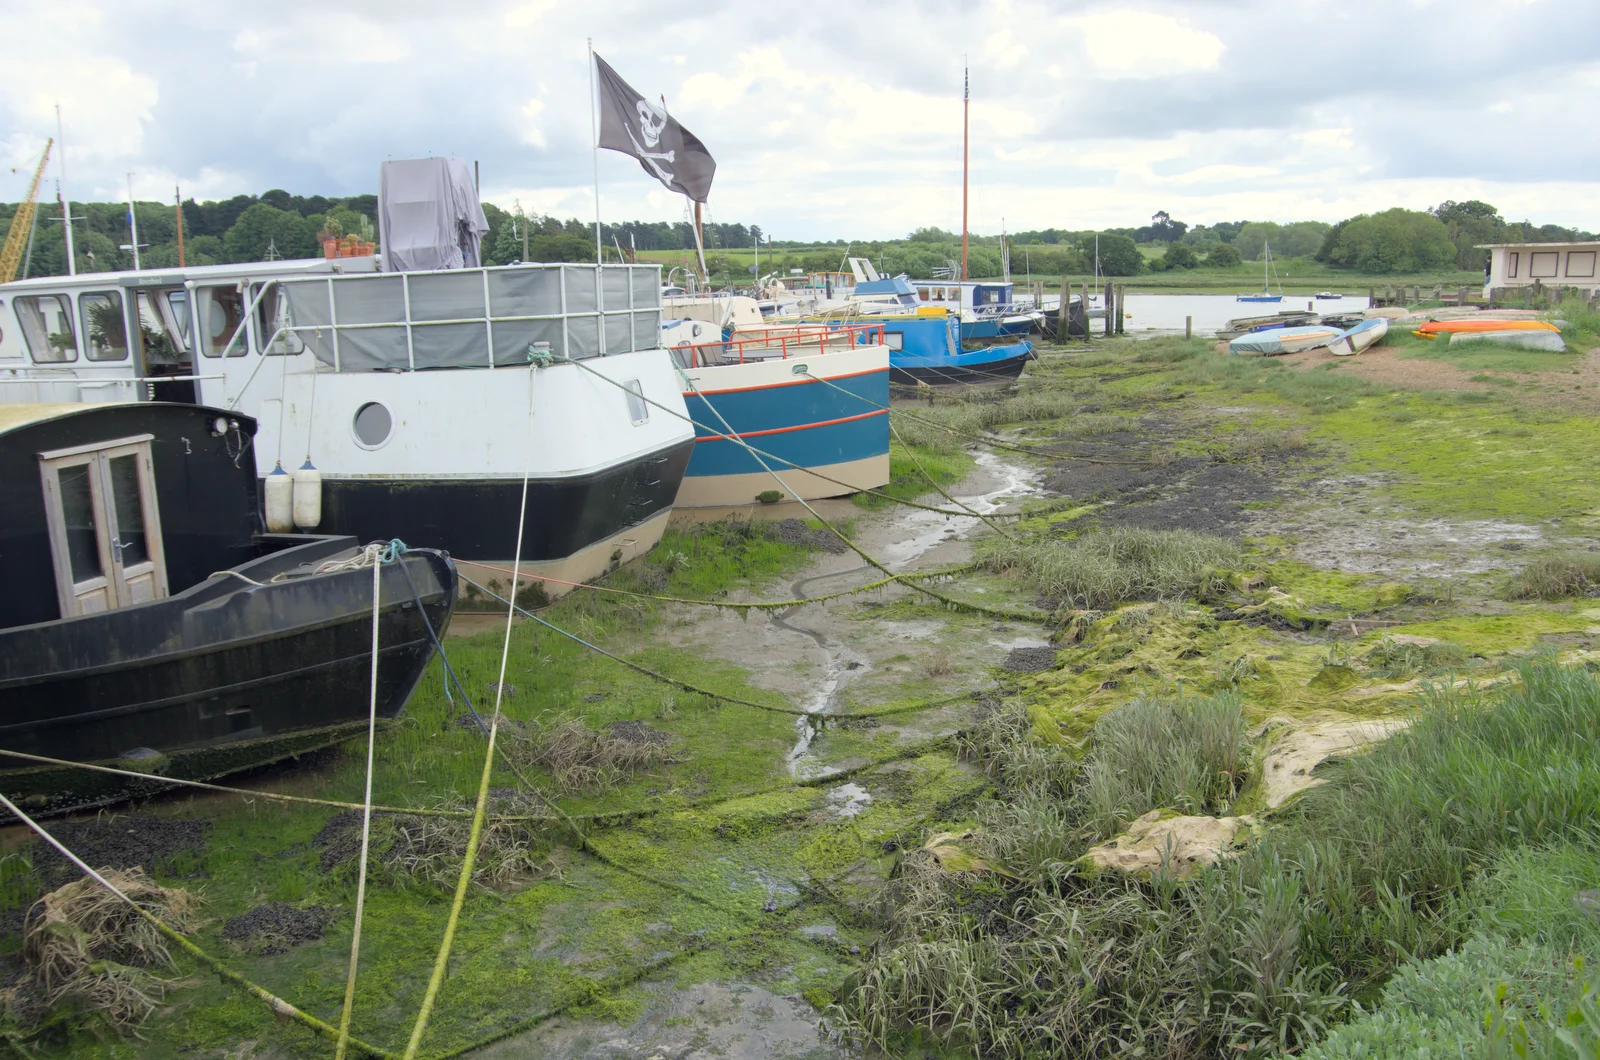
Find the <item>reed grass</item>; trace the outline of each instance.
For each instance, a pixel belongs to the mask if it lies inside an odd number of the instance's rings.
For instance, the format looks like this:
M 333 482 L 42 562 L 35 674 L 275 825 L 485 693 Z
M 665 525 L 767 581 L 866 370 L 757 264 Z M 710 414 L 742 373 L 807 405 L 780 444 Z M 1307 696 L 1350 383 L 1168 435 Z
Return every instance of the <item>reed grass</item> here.
M 1088 530 L 1069 540 L 1037 538 L 1023 541 L 993 543 L 983 560 L 991 571 L 1029 580 L 1041 594 L 1068 607 L 1102 609 L 1118 602 L 1204 594 L 1222 586 L 1222 572 L 1242 564 L 1241 546 L 1225 538 L 1187 530 L 1157 531 L 1133 527 Z
M 1522 920 L 1546 924 L 1582 873 L 1542 896 L 1512 870 L 1538 852 L 1593 846 L 1600 823 L 1600 763 L 1591 751 L 1600 732 L 1600 679 L 1541 657 L 1520 667 L 1520 683 L 1488 695 L 1468 689 L 1428 690 L 1412 728 L 1331 771 L 1327 783 L 1306 793 L 1253 848 L 1180 884 L 1162 872 L 1144 881 L 1079 871 L 1072 860 L 1088 840 L 1062 841 L 1080 825 L 1060 805 L 1094 806 L 1057 753 L 1020 752 L 1021 719 L 990 723 L 987 750 L 1003 810 L 985 815 L 991 854 L 1012 877 L 948 875 L 921 887 L 911 916 L 894 911 L 885 940 L 851 981 L 833 1017 L 856 1038 L 890 1053 L 914 1035 L 987 1056 L 1264 1055 L 1305 1050 L 1354 1009 L 1354 997 L 1373 999 L 1396 969 L 1446 952 L 1483 928 L 1485 899 L 1523 910 Z M 1097 729 L 1088 760 L 1141 737 L 1169 760 L 1185 743 L 1138 711 Z M 1006 863 L 1000 855 L 1049 849 L 1050 859 Z M 1039 810 L 1050 792 L 1065 823 L 1046 819 Z M 1144 782 L 1129 774 L 1128 791 Z
M 1556 599 L 1589 594 L 1600 587 L 1600 555 L 1576 553 L 1540 557 L 1526 565 L 1511 578 L 1505 590 L 1509 599 Z

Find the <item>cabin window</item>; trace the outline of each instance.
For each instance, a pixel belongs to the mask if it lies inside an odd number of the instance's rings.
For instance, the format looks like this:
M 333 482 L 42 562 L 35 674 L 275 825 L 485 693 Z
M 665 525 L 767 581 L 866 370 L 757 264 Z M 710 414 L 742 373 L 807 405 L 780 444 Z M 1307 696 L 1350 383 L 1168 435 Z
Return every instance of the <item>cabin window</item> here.
M 930 296 L 930 292 L 928 288 L 918 288 L 918 296 L 921 301 L 928 301 Z
M 643 424 L 649 419 L 649 407 L 643 396 L 642 384 L 638 379 L 626 381 L 624 387 L 630 418 L 635 425 Z
M 157 293 L 142 290 L 135 293 L 138 334 L 144 370 L 153 374 L 160 374 L 156 369 L 188 366 L 180 337 L 175 334 L 161 311 Z
M 1507 252 L 1507 278 L 1517 278 L 1520 255 L 1518 252 Z
M 187 290 L 175 289 L 164 292 L 169 327 L 182 347 L 186 348 L 192 345 L 191 336 L 189 295 Z
M 1596 251 L 1588 252 L 1569 252 L 1567 258 L 1566 271 L 1565 275 L 1570 278 L 1591 278 L 1595 277 Z
M 62 617 L 95 613 L 165 597 L 168 593 L 149 435 L 40 454 L 41 475 Z
M 1555 278 L 1558 274 L 1559 252 L 1551 251 L 1535 251 L 1530 253 L 1530 266 L 1529 277 L 1534 278 Z
M 283 329 L 293 326 L 293 317 L 290 311 L 289 301 L 280 285 L 272 284 L 259 301 L 256 313 L 256 323 L 258 342 L 264 354 L 272 356 L 297 355 L 305 349 L 304 344 L 298 335 Z
M 77 360 L 77 350 L 68 297 L 64 295 L 17 296 L 13 304 L 32 358 L 37 363 L 63 363 Z
M 82 328 L 85 335 L 87 359 L 91 361 L 120 361 L 126 359 L 129 351 L 121 291 L 85 292 L 78 297 Z
M 204 337 L 200 347 L 203 356 L 220 357 L 226 349 L 229 357 L 240 357 L 248 353 L 247 344 L 243 336 L 234 341 L 243 320 L 243 301 L 237 288 L 230 286 L 200 288 L 197 300 L 200 312 L 198 333 Z
M 363 448 L 374 449 L 381 447 L 389 440 L 393 429 L 393 417 L 387 407 L 378 402 L 367 402 L 359 407 L 352 421 L 352 429 L 357 441 Z
M 891 350 L 904 350 L 904 334 L 896 332 L 887 332 L 885 335 L 885 344 Z

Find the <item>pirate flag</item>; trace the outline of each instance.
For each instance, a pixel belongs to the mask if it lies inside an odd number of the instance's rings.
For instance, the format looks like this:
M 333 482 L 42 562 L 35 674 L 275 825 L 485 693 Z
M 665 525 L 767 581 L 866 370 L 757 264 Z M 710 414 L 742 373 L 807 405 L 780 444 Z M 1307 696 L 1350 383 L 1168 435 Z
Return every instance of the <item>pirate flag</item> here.
M 664 106 L 648 101 L 619 77 L 609 65 L 595 54 L 599 91 L 600 125 L 598 146 L 631 155 L 638 159 L 646 173 L 669 189 L 702 203 L 706 202 L 715 170 L 715 162 L 701 141 L 667 114 Z

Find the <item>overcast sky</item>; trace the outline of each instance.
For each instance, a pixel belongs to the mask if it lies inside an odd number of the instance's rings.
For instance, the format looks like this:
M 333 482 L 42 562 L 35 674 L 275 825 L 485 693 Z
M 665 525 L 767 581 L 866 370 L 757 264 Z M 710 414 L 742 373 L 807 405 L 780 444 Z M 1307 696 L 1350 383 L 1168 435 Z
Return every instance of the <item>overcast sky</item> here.
M 194 3 L 159 0 L 0 0 L 0 38 L 9 42 L 0 92 L 0 156 L 10 168 L 0 199 L 18 199 L 61 103 L 73 199 L 122 199 L 131 170 L 137 198 L 171 200 L 174 183 L 201 200 L 275 188 L 330 195 L 375 192 L 382 158 L 442 154 L 480 161 L 485 199 L 588 220 L 594 216 L 586 40 L 644 95 L 664 94 L 672 114 L 706 143 L 719 162 L 709 207 L 711 219 L 759 224 L 778 238 L 894 237 L 923 224 L 960 228 L 962 55 L 972 68 L 972 230 L 1137 226 L 1160 208 L 1191 224 L 1235 219 L 1330 220 L 1398 204 L 1421 209 L 1445 199 L 1484 198 L 1512 218 L 1600 229 L 1600 3 L 1590 0 L 1194 0 L 1186 3 L 734 2 L 665 3 L 306 0 Z M 645 178 L 632 158 L 604 151 L 598 160 L 604 218 L 680 221 L 684 203 Z

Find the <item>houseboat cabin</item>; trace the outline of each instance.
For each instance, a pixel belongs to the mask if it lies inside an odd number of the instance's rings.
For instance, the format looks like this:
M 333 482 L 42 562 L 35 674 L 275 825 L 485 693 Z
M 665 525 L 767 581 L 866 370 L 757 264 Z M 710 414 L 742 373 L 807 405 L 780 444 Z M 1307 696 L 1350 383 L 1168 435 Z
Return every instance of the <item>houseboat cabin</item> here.
M 1600 288 L 1600 241 L 1486 244 L 1477 247 L 1490 252 L 1485 285 L 1486 293 L 1535 286 L 1576 289 L 1592 292 Z

